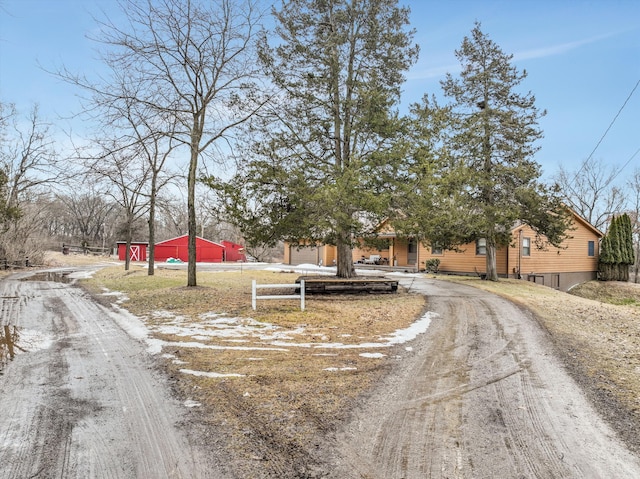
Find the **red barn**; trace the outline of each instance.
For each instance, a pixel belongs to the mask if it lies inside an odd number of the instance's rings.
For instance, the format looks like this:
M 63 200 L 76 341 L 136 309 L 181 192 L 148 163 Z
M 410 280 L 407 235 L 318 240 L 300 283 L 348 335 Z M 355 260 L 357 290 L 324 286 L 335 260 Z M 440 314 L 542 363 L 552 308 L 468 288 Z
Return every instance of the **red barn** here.
M 154 252 L 155 260 L 161 262 L 171 258 L 179 259 L 185 262 L 188 262 L 188 235 L 184 235 L 179 237 L 156 243 Z M 196 237 L 196 262 L 222 262 L 224 254 L 224 246 L 220 244 L 204 239 L 200 237 Z
M 148 242 L 131 242 L 130 248 L 130 252 L 129 256 L 131 261 L 147 261 L 147 256 Z M 119 260 L 124 261 L 126 258 L 126 242 L 121 241 L 117 242 L 118 256 Z
M 224 240 L 222 243 L 225 248 L 225 261 L 235 262 L 239 261 L 246 262 L 245 250 L 243 246 L 229 241 Z

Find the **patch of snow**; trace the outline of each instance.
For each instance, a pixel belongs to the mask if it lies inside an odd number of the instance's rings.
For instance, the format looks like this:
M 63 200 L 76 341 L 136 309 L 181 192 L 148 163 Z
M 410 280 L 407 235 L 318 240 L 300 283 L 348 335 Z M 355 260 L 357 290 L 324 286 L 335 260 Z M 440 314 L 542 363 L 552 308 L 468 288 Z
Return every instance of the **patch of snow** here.
M 179 372 L 196 376 L 213 378 L 234 377 L 246 377 L 242 374 L 230 373 L 217 373 L 213 372 L 197 371 L 186 369 L 180 369 Z
M 186 323 L 183 317 L 177 316 L 173 317 L 170 312 L 162 311 L 153 312 L 153 318 L 173 319 L 162 325 L 149 327 L 155 332 L 182 337 L 191 337 L 201 341 L 205 341 L 211 338 L 224 338 L 228 339 L 239 338 L 256 338 L 264 341 L 281 340 L 293 340 L 295 336 L 305 333 L 303 326 L 293 330 L 287 330 L 269 323 L 263 323 L 250 318 L 227 317 L 220 314 L 209 313 L 198 316 L 205 321 L 201 323 Z
M 282 348 L 262 347 L 253 347 L 231 346 L 225 346 L 205 344 L 197 342 L 162 342 L 163 345 L 167 346 L 180 347 L 201 349 L 224 350 L 251 351 L 274 351 L 287 352 L 290 350 Z
M 325 368 L 322 370 L 327 371 L 333 372 L 340 371 L 350 371 L 357 370 L 357 368 L 353 367 L 344 367 L 340 368 L 334 367 L 328 367 L 330 368 Z
M 381 353 L 362 353 L 358 355 L 365 358 L 380 359 L 386 356 L 385 354 Z
M 201 403 L 193 400 L 191 400 L 190 399 L 183 402 L 184 406 L 188 408 L 198 407 L 201 406 Z
M 310 272 L 315 274 L 336 275 L 336 268 L 334 267 L 319 266 L 314 264 L 286 265 L 278 264 L 280 265 L 274 265 L 268 268 L 265 268 L 266 271 L 279 272 L 285 272 L 303 274 Z
M 54 341 L 52 337 L 39 331 L 26 329 L 17 328 L 18 332 L 17 340 L 15 342 L 15 346 L 14 353 L 19 354 L 22 352 L 33 352 L 50 348 Z
M 101 295 L 107 297 L 111 296 L 116 297 L 116 304 L 122 304 L 130 299 L 129 298 L 126 294 L 116 291 L 111 291 L 107 290 Z
M 147 351 L 151 354 L 161 354 L 163 341 L 149 337 L 149 331 L 142 321 L 136 316 L 127 311 L 127 310 L 116 305 L 112 305 L 113 309 L 112 310 L 105 308 L 106 313 L 124 330 L 133 338 L 147 344 Z
M 421 318 L 413 323 L 408 327 L 402 330 L 398 330 L 387 338 L 382 338 L 387 340 L 387 345 L 403 344 L 416 338 L 420 334 L 422 334 L 427 331 L 432 319 L 438 316 L 437 313 L 431 312 L 426 312 Z

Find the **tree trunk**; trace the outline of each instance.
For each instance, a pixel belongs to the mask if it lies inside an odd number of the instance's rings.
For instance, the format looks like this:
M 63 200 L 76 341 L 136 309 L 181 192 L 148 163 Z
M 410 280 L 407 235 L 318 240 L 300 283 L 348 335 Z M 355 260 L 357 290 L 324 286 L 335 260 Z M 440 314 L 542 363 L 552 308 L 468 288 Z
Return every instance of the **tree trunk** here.
M 148 276 L 153 276 L 155 267 L 155 217 L 156 195 L 156 175 L 154 171 L 152 178 L 151 185 L 151 191 L 149 209 L 149 245 L 147 254 L 148 264 Z
M 195 116 L 191 141 L 190 162 L 188 174 L 188 263 L 188 274 L 187 287 L 193 287 L 197 286 L 196 273 L 196 247 L 197 225 L 195 206 L 195 188 L 197 167 L 199 151 L 199 145 L 202 134 L 199 128 L 199 118 Z
M 355 270 L 353 266 L 352 250 L 351 243 L 343 241 L 339 239 L 337 243 L 337 258 L 336 262 L 337 266 L 337 277 L 344 278 L 351 278 L 356 276 Z
M 131 249 L 132 235 L 131 226 L 129 223 L 127 230 L 126 238 L 125 255 L 125 271 L 128 271 L 130 268 L 130 259 Z
M 493 281 L 498 281 L 498 278 L 496 262 L 496 246 L 493 241 L 489 241 L 487 238 L 486 249 L 486 279 Z
M 640 283 L 639 271 L 640 267 L 640 241 L 639 241 L 636 246 L 635 265 L 635 273 L 634 282 L 636 283 Z

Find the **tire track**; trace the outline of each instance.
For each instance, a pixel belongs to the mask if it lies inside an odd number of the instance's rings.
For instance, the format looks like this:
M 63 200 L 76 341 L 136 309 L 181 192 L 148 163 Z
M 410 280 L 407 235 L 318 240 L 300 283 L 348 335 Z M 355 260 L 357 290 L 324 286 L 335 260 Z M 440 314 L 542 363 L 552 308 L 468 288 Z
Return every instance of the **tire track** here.
M 225 477 L 200 449 L 194 449 L 177 425 L 189 415 L 169 395 L 169 388 L 162 375 L 152 375 L 153 365 L 143 345 L 130 338 L 114 321 L 114 312 L 95 303 L 81 290 L 68 284 L 6 279 L 0 283 L 3 296 L 20 297 L 14 305 L 3 301 L 1 319 L 55 338 L 51 348 L 23 354 L 0 375 L 0 479 L 23 479 L 27 477 L 55 477 L 61 479 L 143 477 L 188 478 Z
M 328 477 L 337 478 L 507 478 L 640 477 L 640 463 L 618 441 L 585 400 L 580 390 L 564 372 L 553 355 L 544 334 L 532 317 L 518 307 L 496 296 L 461 285 L 418 279 L 412 288 L 428 296 L 429 309 L 438 314 L 426 334 L 412 343 L 415 354 L 406 354 L 393 373 L 357 412 L 357 418 L 337 435 L 336 449 L 345 453 Z

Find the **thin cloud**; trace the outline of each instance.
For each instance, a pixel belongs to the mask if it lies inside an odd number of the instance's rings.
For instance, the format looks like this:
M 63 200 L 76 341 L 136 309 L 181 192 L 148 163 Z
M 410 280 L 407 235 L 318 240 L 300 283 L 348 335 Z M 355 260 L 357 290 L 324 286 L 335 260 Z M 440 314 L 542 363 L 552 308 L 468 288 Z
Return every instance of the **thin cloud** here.
M 522 60 L 542 58 L 564 54 L 570 51 L 615 35 L 616 34 L 606 34 L 586 39 L 535 49 L 529 50 L 514 54 L 514 60 Z
M 535 49 L 527 50 L 514 54 L 513 59 L 517 61 L 550 57 L 563 54 L 581 47 L 616 35 L 620 32 L 595 36 L 590 38 Z M 450 64 L 452 65 L 430 67 L 423 70 L 412 72 L 407 75 L 407 80 L 423 80 L 443 77 L 448 73 L 458 73 L 462 67 L 458 64 Z

